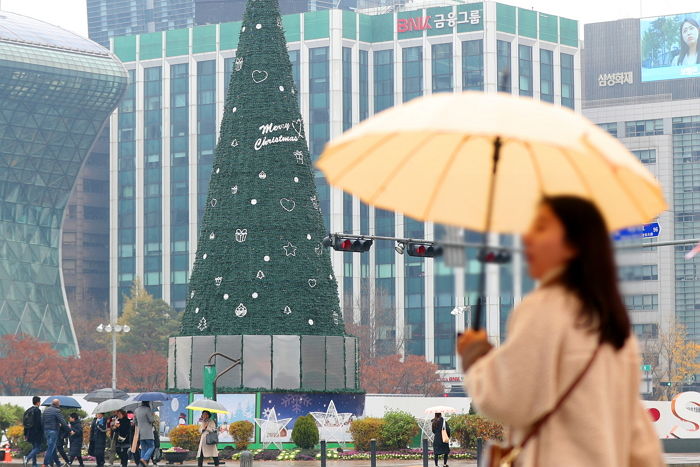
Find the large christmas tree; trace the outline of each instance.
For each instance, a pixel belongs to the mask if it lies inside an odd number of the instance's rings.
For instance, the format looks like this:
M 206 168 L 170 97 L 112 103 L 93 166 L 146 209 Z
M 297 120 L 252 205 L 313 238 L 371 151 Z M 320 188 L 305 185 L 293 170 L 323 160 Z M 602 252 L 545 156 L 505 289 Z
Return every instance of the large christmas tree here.
M 235 64 L 228 90 L 207 200 L 181 333 L 185 336 L 216 335 L 344 335 L 335 279 L 328 254 L 321 243 L 325 234 L 307 145 L 277 0 L 249 0 L 243 21 Z

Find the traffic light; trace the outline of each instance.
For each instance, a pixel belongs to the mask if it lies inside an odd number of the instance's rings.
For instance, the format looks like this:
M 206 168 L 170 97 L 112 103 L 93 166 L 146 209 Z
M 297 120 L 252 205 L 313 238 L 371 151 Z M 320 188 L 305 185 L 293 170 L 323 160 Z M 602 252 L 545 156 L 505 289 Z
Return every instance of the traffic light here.
M 672 382 L 666 381 L 661 381 L 659 384 L 664 387 L 670 387 L 672 386 Z
M 481 250 L 478 257 L 479 261 L 484 263 L 503 264 L 508 264 L 511 260 L 511 254 L 509 251 L 501 249 L 487 249 L 489 248 Z
M 440 256 L 443 254 L 443 248 L 440 246 L 430 242 L 426 243 L 408 242 L 406 246 L 406 252 L 409 256 L 429 258 L 432 258 Z
M 363 253 L 369 251 L 373 243 L 374 240 L 356 237 L 349 237 L 338 235 L 330 235 L 325 237 L 322 243 L 326 247 L 332 247 L 335 251 L 352 252 L 356 252 Z

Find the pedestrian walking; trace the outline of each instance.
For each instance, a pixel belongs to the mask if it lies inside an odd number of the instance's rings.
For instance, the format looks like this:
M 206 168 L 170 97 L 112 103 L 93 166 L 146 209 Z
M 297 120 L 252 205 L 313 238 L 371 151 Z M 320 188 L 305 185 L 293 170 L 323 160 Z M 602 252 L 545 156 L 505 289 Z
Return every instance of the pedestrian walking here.
M 50 406 L 46 407 L 42 415 L 42 421 L 45 439 L 47 444 L 47 448 L 44 459 L 43 465 L 47 467 L 54 464 L 60 467 L 60 463 L 56 454 L 57 445 L 61 431 L 67 427 L 67 423 L 59 408 L 61 402 L 57 399 L 53 399 Z
M 69 459 L 65 451 L 65 446 L 69 436 L 70 428 L 67 422 L 66 426 L 62 427 L 59 433 L 58 439 L 56 445 L 56 460 L 59 461 L 59 457 L 63 459 L 66 464 L 69 464 Z M 56 462 L 56 467 L 60 466 L 60 462 Z
M 107 429 L 106 420 L 102 413 L 98 413 L 92 423 L 90 431 L 88 454 L 96 458 L 97 467 L 103 467 L 105 464 L 105 451 L 107 439 L 106 436 Z
M 199 421 L 199 430 L 201 434 L 198 448 L 197 457 L 198 467 L 202 467 L 204 458 L 207 457 L 213 457 L 215 467 L 219 465 L 217 444 L 207 444 L 207 435 L 211 433 L 216 433 L 217 429 L 216 422 L 211 417 L 211 412 L 204 410 Z
M 155 447 L 153 424 L 154 419 L 152 411 L 148 402 L 144 401 L 134 412 L 135 423 L 138 428 L 138 432 L 140 448 L 140 464 L 146 466 L 151 458 Z
M 122 467 L 127 467 L 129 458 L 129 449 L 131 445 L 131 421 L 128 417 L 126 411 L 120 409 L 117 413 L 117 418 L 113 435 L 115 442 L 115 450 L 121 462 Z
M 23 459 L 24 467 L 26 467 L 30 459 L 32 462 L 32 467 L 37 467 L 37 456 L 41 450 L 41 446 L 43 438 L 43 433 L 42 414 L 39 408 L 41 401 L 40 397 L 34 396 L 32 399 L 32 406 L 27 409 L 23 416 L 23 424 L 25 440 L 32 445 L 32 449 Z
M 139 441 L 138 430 L 135 424 L 134 413 L 131 411 L 127 411 L 127 415 L 130 421 L 130 432 L 131 446 L 129 451 L 130 455 L 133 460 L 135 464 L 140 465 L 140 456 Z
M 74 412 L 69 415 L 69 423 L 70 427 L 69 436 L 69 464 L 71 465 L 77 459 L 80 467 L 84 466 L 82 455 L 83 437 L 83 430 L 82 423 L 77 413 Z
M 480 413 L 505 425 L 507 446 L 487 449 L 493 461 L 509 451 L 519 467 L 548 467 L 565 465 L 569 467 L 659 467 L 663 465 L 660 443 L 650 419 L 639 398 L 640 362 L 637 340 L 631 334 L 630 321 L 619 291 L 617 274 L 607 226 L 600 212 L 590 201 L 570 196 L 546 197 L 539 206 L 533 223 L 523 238 L 530 275 L 541 283 L 539 287 L 521 302 L 509 318 L 507 338 L 496 350 L 487 341 L 485 332 L 471 330 L 459 337 L 458 344 L 468 392 Z
M 448 457 L 450 452 L 449 439 L 451 435 L 451 431 L 447 421 L 443 418 L 441 413 L 436 413 L 432 421 L 432 433 L 434 434 L 433 445 L 435 467 L 438 466 L 440 456 L 443 456 L 443 467 L 448 467 Z

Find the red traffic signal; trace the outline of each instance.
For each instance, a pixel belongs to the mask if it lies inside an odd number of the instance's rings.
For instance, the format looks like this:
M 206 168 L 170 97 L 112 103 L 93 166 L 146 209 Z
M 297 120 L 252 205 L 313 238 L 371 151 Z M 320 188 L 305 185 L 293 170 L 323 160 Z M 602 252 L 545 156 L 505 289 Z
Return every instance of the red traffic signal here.
M 501 249 L 484 249 L 479 253 L 478 260 L 484 263 L 501 264 L 508 264 L 511 260 L 511 254 L 509 251 Z
M 433 243 L 425 243 L 409 242 L 406 247 L 406 252 L 409 256 L 429 258 L 432 258 L 440 256 L 443 254 L 443 248 L 440 246 Z
M 332 247 L 335 251 L 351 252 L 355 253 L 356 252 L 363 253 L 369 251 L 373 243 L 373 240 L 369 239 L 354 237 L 346 237 L 338 235 L 330 235 L 325 237 L 322 243 L 326 247 Z

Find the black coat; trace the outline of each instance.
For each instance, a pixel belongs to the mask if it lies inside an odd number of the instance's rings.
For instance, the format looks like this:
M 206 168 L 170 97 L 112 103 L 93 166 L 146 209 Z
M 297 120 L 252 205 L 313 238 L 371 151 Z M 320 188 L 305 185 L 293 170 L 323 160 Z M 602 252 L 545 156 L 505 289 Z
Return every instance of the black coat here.
M 81 456 L 82 447 L 83 443 L 83 433 L 82 422 L 78 420 L 74 422 L 70 422 L 70 430 L 75 433 L 69 435 L 70 446 L 68 455 L 78 457 L 76 456 Z
M 439 420 L 439 424 L 434 424 L 432 431 L 434 435 L 433 445 L 434 453 L 440 455 L 449 454 L 450 450 L 449 443 L 442 442 L 442 435 L 443 423 L 449 437 L 451 435 L 451 431 L 449 426 L 442 416 Z
M 113 434 L 117 448 L 123 449 L 130 447 L 132 443 L 131 426 L 131 420 L 127 417 L 117 419 L 118 424 L 119 422 L 119 427 L 114 430 Z M 120 441 L 120 438 L 123 438 L 123 441 Z
M 98 427 L 96 418 L 92 423 L 90 433 L 90 438 L 89 451 L 90 455 L 94 456 L 97 454 L 103 454 L 106 446 L 106 419 L 103 419 L 105 423 L 102 428 Z
M 30 414 L 29 418 L 30 424 L 24 427 L 25 431 L 25 436 L 28 442 L 32 443 L 37 442 L 41 442 L 43 438 L 42 412 L 37 406 L 33 406 L 26 410 Z

